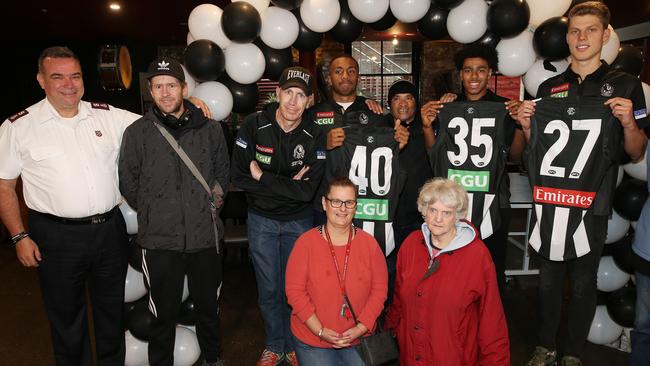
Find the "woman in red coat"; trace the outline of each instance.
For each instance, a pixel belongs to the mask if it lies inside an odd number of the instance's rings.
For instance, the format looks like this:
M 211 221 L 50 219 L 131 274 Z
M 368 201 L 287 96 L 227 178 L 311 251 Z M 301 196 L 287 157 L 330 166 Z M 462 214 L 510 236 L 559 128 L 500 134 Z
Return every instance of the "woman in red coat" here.
M 463 188 L 451 180 L 436 178 L 426 183 L 421 189 L 417 203 L 425 221 L 421 230 L 411 233 L 401 246 L 397 261 L 397 273 L 394 298 L 387 316 L 386 327 L 396 333 L 400 349 L 400 361 L 402 366 L 417 365 L 437 366 L 510 365 L 508 330 L 496 281 L 495 269 L 489 252 L 478 236 L 475 228 L 462 218 L 466 217 L 468 206 L 467 195 Z

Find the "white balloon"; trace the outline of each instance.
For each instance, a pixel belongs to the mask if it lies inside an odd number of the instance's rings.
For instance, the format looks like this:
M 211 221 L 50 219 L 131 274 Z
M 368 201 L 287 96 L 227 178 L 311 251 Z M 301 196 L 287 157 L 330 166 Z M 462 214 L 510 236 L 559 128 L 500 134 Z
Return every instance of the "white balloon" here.
M 194 79 L 189 73 L 184 65 L 181 65 L 182 68 L 184 73 L 185 81 L 187 85 L 187 96 L 184 97 L 188 97 L 192 96 L 194 91 L 197 84 L 197 83 Z
M 126 225 L 127 233 L 131 235 L 136 234 L 138 231 L 137 212 L 128 204 L 123 197 L 121 204 L 120 202 L 119 208 L 124 218 Z
M 188 298 L 190 293 L 189 294 L 188 280 L 186 275 L 184 278 L 182 297 L 182 302 L 183 302 Z
M 526 0 L 530 10 L 530 24 L 536 27 L 551 17 L 562 16 L 569 8 L 571 4 L 571 0 L 554 0 L 550 1 L 546 0 Z
M 226 86 L 221 83 L 213 81 L 209 81 L 197 85 L 193 94 L 194 97 L 202 100 L 207 104 L 211 111 L 214 119 L 218 121 L 222 120 L 229 116 L 233 106 L 233 99 L 232 95 Z
M 125 281 L 125 295 L 124 302 L 130 302 L 135 301 L 141 298 L 147 294 L 147 289 L 144 284 L 143 274 L 137 271 L 128 265 L 126 278 Z
M 279 49 L 283 49 L 291 46 L 297 39 L 299 32 L 299 24 L 294 14 L 288 10 L 277 7 L 269 7 L 265 12 L 261 14 L 261 26 L 260 37 L 265 44 L 272 48 Z
M 265 69 L 265 61 L 263 53 L 256 45 L 251 43 L 247 44 L 234 44 L 225 51 L 225 68 L 228 75 L 235 81 L 241 84 L 250 84 L 258 81 L 261 77 Z
M 197 361 L 201 353 L 198 341 L 194 332 L 182 326 L 177 326 L 176 329 L 174 349 L 174 366 L 191 366 Z
M 616 187 L 618 187 L 622 181 L 624 175 L 624 171 L 622 166 L 619 165 L 618 170 L 617 176 Z
M 623 168 L 626 173 L 636 179 L 641 179 L 639 180 L 647 181 L 647 157 L 644 153 L 642 160 L 634 163 L 630 163 L 623 165 Z
M 569 64 L 566 60 L 561 60 L 550 62 L 555 67 L 557 71 L 549 71 L 544 68 L 544 59 L 538 59 L 527 71 L 523 78 L 524 85 L 529 94 L 533 96 L 537 95 L 538 88 L 541 83 L 548 79 L 565 71 Z
M 610 292 L 617 290 L 624 286 L 630 280 L 630 275 L 619 268 L 611 256 L 603 256 L 600 260 L 597 275 L 597 289 L 601 291 Z
M 620 38 L 614 30 L 610 24 L 608 27 L 610 31 L 610 37 L 607 42 L 603 46 L 601 52 L 601 59 L 605 60 L 609 65 L 616 59 L 620 45 Z
M 404 23 L 413 23 L 419 21 L 428 11 L 431 4 L 431 0 L 390 0 L 390 8 L 395 18 Z
M 135 337 L 127 330 L 125 333 L 125 344 L 126 348 L 125 359 L 125 366 L 149 366 L 148 357 L 148 343 L 140 340 Z
M 353 16 L 364 23 L 373 23 L 379 21 L 386 14 L 389 7 L 389 0 L 349 0 L 348 3 L 349 8 Z
M 269 8 L 270 0 L 232 0 L 232 2 L 244 1 L 247 2 L 257 9 L 260 14 L 268 8 Z
M 454 40 L 460 43 L 470 43 L 480 39 L 487 29 L 487 18 L 488 4 L 483 0 L 465 0 L 459 5 L 451 10 L 448 15 L 446 24 L 449 35 Z
M 330 30 L 335 26 L 339 19 L 340 15 L 340 5 L 338 0 L 304 0 L 300 7 L 300 15 L 305 26 L 313 31 L 322 33 Z
M 187 35 L 186 40 L 186 44 L 188 45 L 195 41 L 196 40 L 192 34 L 190 33 L 192 32 L 188 32 Z
M 591 343 L 602 345 L 608 344 L 613 342 L 619 338 L 623 331 L 623 327 L 612 320 L 605 305 L 598 305 L 595 312 L 593 321 L 592 322 L 587 339 Z
M 523 74 L 532 67 L 536 59 L 536 54 L 533 45 L 533 32 L 527 29 L 515 37 L 501 40 L 498 44 L 496 48 L 498 55 L 498 67 L 500 72 L 506 76 L 515 77 Z
M 612 217 L 608 220 L 607 235 L 605 243 L 608 244 L 613 243 L 623 238 L 628 231 L 630 226 L 630 222 L 619 215 L 616 211 L 612 211 Z
M 225 49 L 231 44 L 231 40 L 224 34 L 221 25 L 221 18 L 223 11 L 215 5 L 211 4 L 201 4 L 194 8 L 190 14 L 188 20 L 189 31 L 195 39 L 207 39 L 213 41 L 223 49 Z

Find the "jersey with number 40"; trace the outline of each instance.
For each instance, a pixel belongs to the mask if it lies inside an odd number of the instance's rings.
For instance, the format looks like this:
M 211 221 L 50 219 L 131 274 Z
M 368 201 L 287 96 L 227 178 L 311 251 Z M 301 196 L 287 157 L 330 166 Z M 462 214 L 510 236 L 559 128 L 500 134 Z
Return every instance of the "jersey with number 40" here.
M 499 194 L 504 175 L 508 147 L 505 141 L 505 125 L 507 112 L 503 103 L 487 101 L 445 103 L 438 116 L 439 132 L 435 144 L 428 154 L 434 176 L 452 179 L 464 187 L 468 194 L 468 219 L 478 228 L 482 238 L 486 238 L 493 234 L 500 226 L 499 204 L 500 200 Z
M 345 128 L 345 140 L 342 146 L 328 152 L 328 167 L 326 173 L 327 182 L 338 176 L 347 176 L 358 188 L 357 206 L 354 221 L 355 225 L 374 236 L 386 256 L 392 252 L 395 246 L 393 223 L 400 191 L 399 150 L 399 144 L 394 138 L 394 132 L 393 128 L 367 125 L 351 125 Z
M 595 230 L 590 227 L 594 213 L 593 204 L 596 199 L 612 199 L 604 196 L 607 191 L 599 189 L 609 168 L 616 163 L 622 144 L 622 129 L 619 122 L 613 116 L 610 108 L 603 104 L 608 98 L 600 97 L 570 97 L 561 99 L 555 98 L 544 98 L 537 101 L 534 115 L 531 119 L 531 136 L 524 158 L 528 168 L 529 178 L 533 191 L 533 202 L 534 206 L 529 243 L 543 257 L 556 261 L 561 261 L 580 257 L 590 252 L 592 243 L 599 239 L 592 237 Z

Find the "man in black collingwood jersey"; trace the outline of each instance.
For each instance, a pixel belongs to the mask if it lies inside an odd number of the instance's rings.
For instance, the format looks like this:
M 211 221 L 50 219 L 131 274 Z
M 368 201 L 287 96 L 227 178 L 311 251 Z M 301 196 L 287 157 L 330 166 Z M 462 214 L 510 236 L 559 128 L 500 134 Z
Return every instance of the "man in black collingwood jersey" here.
M 297 238 L 313 226 L 311 203 L 323 173 L 326 158 L 324 137 L 321 130 L 303 113 L 312 98 L 312 75 L 303 67 L 289 67 L 282 72 L 276 92 L 279 102 L 266 105 L 262 111 L 246 117 L 236 140 L 232 158 L 231 173 L 233 184 L 246 192 L 248 207 L 247 229 L 250 251 L 255 271 L 258 290 L 258 302 L 264 322 L 266 335 L 265 348 L 258 362 L 258 366 L 275 366 L 284 360 L 291 365 L 297 365 L 290 328 L 290 309 L 287 303 L 284 286 L 286 263 Z
M 331 88 L 331 98 L 315 105 L 307 111 L 309 118 L 322 128 L 323 132 L 326 136 L 328 153 L 344 144 L 346 136 L 346 127 L 353 125 L 370 126 L 383 125 L 382 109 L 376 102 L 356 94 L 359 77 L 359 66 L 357 62 L 352 56 L 345 54 L 333 56 L 329 66 L 327 81 Z M 321 184 L 314 201 L 315 217 L 315 224 L 322 224 L 326 220 L 322 211 L 321 198 L 327 185 L 327 176 Z M 395 139 L 399 141 L 402 147 L 408 139 L 408 131 L 403 127 L 397 127 L 395 131 Z
M 498 121 L 498 131 L 505 148 L 509 153 L 493 157 L 501 159 L 499 163 L 504 168 L 507 156 L 511 161 L 519 162 L 525 143 L 522 131 L 518 129 L 515 122 L 512 118 L 521 102 L 517 100 L 509 100 L 497 95 L 488 88 L 488 83 L 498 63 L 497 55 L 494 49 L 481 45 L 468 45 L 455 55 L 454 60 L 461 79 L 463 89 L 460 95 L 449 93 L 445 94 L 440 100 L 427 102 L 421 109 L 424 135 L 427 148 L 431 148 L 436 142 L 435 128 L 440 126 L 432 126 L 444 104 L 455 100 L 467 102 L 485 101 L 502 103 L 509 112 L 505 119 Z M 507 244 L 507 238 L 511 212 L 509 201 L 510 194 L 508 177 L 504 169 L 500 169 L 498 174 L 491 177 L 491 183 L 497 182 L 498 191 L 494 200 L 499 212 L 491 218 L 493 222 L 491 234 L 481 232 L 484 242 L 489 249 L 495 264 L 498 285 L 502 296 L 505 285 L 505 263 Z M 472 201 L 476 201 L 475 207 L 481 206 L 485 195 L 475 191 L 472 197 Z M 467 146 L 471 146 L 471 133 L 466 137 L 468 141 Z M 479 227 L 481 222 L 473 222 Z
M 548 243 L 542 239 L 538 250 L 540 267 L 539 303 L 540 319 L 538 335 L 538 345 L 527 365 L 549 365 L 557 360 L 556 334 L 560 323 L 564 279 L 566 275 L 572 280 L 572 290 L 568 314 L 568 332 L 563 349 L 562 365 L 581 365 L 580 356 L 596 307 L 597 270 L 606 235 L 607 219 L 610 214 L 617 167 L 614 161 L 600 178 L 602 182 L 598 188 L 589 207 L 591 218 L 585 219 L 591 227 L 601 229 L 588 233 L 587 247 L 581 251 L 561 249 L 564 255 L 574 253 L 564 260 L 554 257 Z M 571 65 L 565 72 L 546 81 L 540 85 L 538 95 L 565 99 L 591 97 L 601 97 L 615 118 L 614 127 L 622 136 L 623 158 L 635 160 L 642 158 L 648 140 L 642 129 L 649 125 L 640 81 L 633 76 L 613 70 L 600 58 L 603 44 L 609 39 L 610 33 L 608 26 L 610 14 L 608 8 L 600 2 L 591 1 L 576 5 L 569 11 L 569 25 L 566 38 L 572 57 Z M 536 138 L 530 122 L 536 111 L 536 102 L 526 101 L 520 106 L 517 117 L 527 140 Z M 557 168 L 544 169 L 550 165 L 554 168 L 555 156 L 547 159 L 547 155 L 542 156 L 539 171 L 531 172 L 539 180 L 551 174 L 560 174 Z M 552 195 L 548 187 L 536 187 L 538 199 L 534 200 L 544 206 L 549 199 L 556 204 L 566 195 Z M 551 227 L 551 236 L 557 238 L 560 227 Z M 566 172 L 571 175 L 579 169 L 572 168 Z M 544 229 L 546 215 L 542 217 L 541 224 Z M 561 239 L 553 245 L 566 245 Z M 580 226 L 574 233 L 580 234 Z M 597 155 L 592 159 L 603 159 Z M 589 165 L 591 161 L 579 163 Z M 558 102 L 557 108 L 564 107 Z M 577 144 L 570 144 L 575 149 Z M 573 203 L 579 198 L 572 198 Z M 606 138 L 614 138 L 615 134 Z M 588 145 L 580 142 L 583 147 Z

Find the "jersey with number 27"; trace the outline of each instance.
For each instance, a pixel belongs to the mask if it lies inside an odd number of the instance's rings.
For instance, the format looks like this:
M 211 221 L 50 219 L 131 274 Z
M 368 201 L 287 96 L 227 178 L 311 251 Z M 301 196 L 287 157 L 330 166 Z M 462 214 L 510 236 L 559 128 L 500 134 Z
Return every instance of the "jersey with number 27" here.
M 581 257 L 591 251 L 591 244 L 603 239 L 592 237 L 595 230 L 591 227 L 594 204 L 595 199 L 612 199 L 604 196 L 607 191 L 599 190 L 609 168 L 616 163 L 622 146 L 622 129 L 619 122 L 613 116 L 610 108 L 604 105 L 606 97 L 572 97 L 560 99 L 547 97 L 537 101 L 534 115 L 531 119 L 531 136 L 524 159 L 526 163 L 533 192 L 533 217 L 529 244 L 542 256 L 551 260 L 560 261 Z
M 328 166 L 325 177 L 329 181 L 336 176 L 347 176 L 358 188 L 357 206 L 354 219 L 354 224 L 374 236 L 386 256 L 392 252 L 395 246 L 393 223 L 400 191 L 399 162 L 399 144 L 394 138 L 394 130 L 389 127 L 382 127 L 367 125 L 350 125 L 345 128 L 345 140 L 342 146 L 328 152 Z

